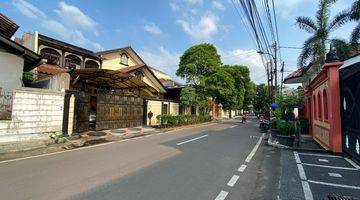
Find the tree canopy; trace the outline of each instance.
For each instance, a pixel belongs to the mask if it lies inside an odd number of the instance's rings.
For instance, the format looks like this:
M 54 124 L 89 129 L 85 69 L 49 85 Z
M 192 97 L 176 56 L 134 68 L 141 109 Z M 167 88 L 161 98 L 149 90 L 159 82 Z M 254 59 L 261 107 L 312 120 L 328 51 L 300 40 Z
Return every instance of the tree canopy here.
M 214 45 L 205 43 L 203 44 L 195 45 L 186 50 L 184 54 L 180 57 L 180 61 L 178 71 L 177 69 L 176 75 L 182 77 L 180 78 L 185 78 L 187 83 L 198 85 L 201 77 L 209 75 L 215 72 L 221 65 L 221 60 Z
M 269 105 L 270 101 L 268 92 L 268 88 L 267 85 L 263 84 L 260 84 L 256 86 L 256 93 L 254 101 L 254 106 L 255 110 L 259 111 L 260 112 L 265 112 L 269 110 Z

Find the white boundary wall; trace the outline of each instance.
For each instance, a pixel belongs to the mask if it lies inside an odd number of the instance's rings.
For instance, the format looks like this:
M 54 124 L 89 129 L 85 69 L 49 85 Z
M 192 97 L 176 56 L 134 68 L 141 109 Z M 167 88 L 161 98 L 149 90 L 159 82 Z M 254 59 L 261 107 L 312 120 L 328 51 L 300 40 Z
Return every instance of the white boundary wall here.
M 60 132 L 62 131 L 63 115 L 64 97 L 65 93 L 61 92 L 44 89 L 26 88 L 14 89 L 12 112 L 12 120 L 0 120 L 0 143 L 7 142 L 16 142 L 27 141 L 35 139 L 47 139 L 49 138 L 47 133 Z

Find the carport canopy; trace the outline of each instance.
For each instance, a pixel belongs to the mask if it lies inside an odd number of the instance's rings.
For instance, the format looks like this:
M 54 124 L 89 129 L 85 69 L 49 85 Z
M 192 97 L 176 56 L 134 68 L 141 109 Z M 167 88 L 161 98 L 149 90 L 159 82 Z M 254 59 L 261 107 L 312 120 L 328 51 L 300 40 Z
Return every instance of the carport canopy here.
M 76 69 L 69 71 L 73 85 L 83 84 L 98 88 L 119 89 L 146 89 L 155 94 L 156 90 L 138 78 L 132 75 L 118 71 L 103 69 L 96 69 L 90 68 L 88 69 Z

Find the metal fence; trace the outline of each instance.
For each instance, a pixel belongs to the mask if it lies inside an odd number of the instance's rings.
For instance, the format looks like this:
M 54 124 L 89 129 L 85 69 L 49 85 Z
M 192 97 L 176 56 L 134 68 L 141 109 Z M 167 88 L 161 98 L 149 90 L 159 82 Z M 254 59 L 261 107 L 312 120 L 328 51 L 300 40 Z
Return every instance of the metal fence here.
M 11 118 L 12 111 L 13 97 L 13 93 L 11 92 L 5 92 L 0 90 L 0 120 L 10 120 Z

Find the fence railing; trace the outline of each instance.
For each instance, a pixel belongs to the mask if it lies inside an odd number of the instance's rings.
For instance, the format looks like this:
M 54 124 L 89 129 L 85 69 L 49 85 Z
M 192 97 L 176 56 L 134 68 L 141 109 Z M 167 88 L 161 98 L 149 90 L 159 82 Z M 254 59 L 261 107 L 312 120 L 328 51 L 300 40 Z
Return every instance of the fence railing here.
M 12 113 L 13 97 L 13 93 L 11 92 L 5 92 L 0 90 L 0 120 L 10 120 L 11 118 Z

